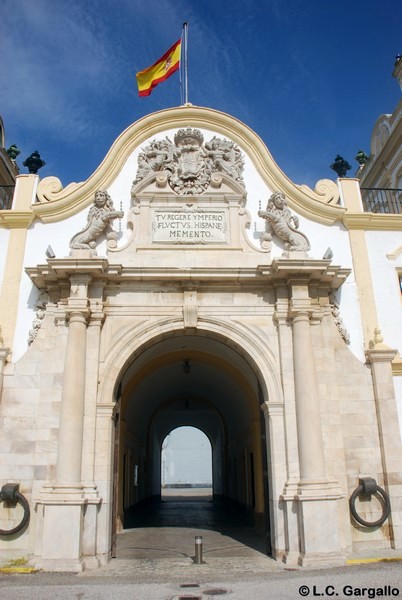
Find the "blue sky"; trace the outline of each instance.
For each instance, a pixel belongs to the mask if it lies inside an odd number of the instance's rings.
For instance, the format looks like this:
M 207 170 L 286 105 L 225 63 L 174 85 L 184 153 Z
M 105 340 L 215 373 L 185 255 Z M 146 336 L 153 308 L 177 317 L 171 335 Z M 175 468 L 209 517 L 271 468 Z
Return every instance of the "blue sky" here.
M 294 183 L 313 186 L 318 179 L 337 177 L 328 167 L 338 153 L 342 155 L 356 168 L 354 157 L 360 148 L 369 153 L 371 131 L 379 114 L 393 112 L 401 96 L 398 83 L 391 75 L 396 54 L 402 53 L 402 3 L 398 0 L 377 0 L 324 2 L 320 0 L 68 0 L 2 0 L 0 8 L 0 112 L 4 121 L 7 147 L 15 142 L 22 151 L 17 161 L 23 173 L 22 161 L 37 148 L 47 164 L 40 172 L 41 177 L 52 175 L 59 177 L 64 184 L 87 179 L 98 166 L 119 134 L 132 123 L 146 114 L 181 104 L 178 73 L 155 89 L 150 97 L 138 98 L 134 73 L 151 65 L 180 37 L 183 21 L 189 22 L 189 101 L 195 105 L 210 107 L 231 114 L 249 126 L 262 138 L 279 166 Z

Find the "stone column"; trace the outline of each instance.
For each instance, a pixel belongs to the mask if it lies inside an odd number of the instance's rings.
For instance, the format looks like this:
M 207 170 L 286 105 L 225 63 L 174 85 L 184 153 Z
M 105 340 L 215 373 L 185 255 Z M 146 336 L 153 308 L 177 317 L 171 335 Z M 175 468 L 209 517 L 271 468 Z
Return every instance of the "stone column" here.
M 340 548 L 337 501 L 341 496 L 337 482 L 329 480 L 326 475 L 322 435 L 319 392 L 313 348 L 310 326 L 310 319 L 313 312 L 309 297 L 308 284 L 300 281 L 292 285 L 291 315 L 293 319 L 293 350 L 295 395 L 300 473 L 300 480 L 295 498 L 298 508 L 300 552 L 298 562 L 302 565 L 313 565 L 323 563 L 336 565 L 344 563 L 345 559 L 341 554 Z
M 69 571 L 80 571 L 84 569 L 83 551 L 84 507 L 88 504 L 81 479 L 85 391 L 86 369 L 86 333 L 88 313 L 88 284 L 91 278 L 87 273 L 75 273 L 70 276 L 71 289 L 66 312 L 69 320 L 62 389 L 56 473 L 56 482 L 45 487 L 38 503 L 42 505 L 43 532 L 42 545 L 42 558 L 35 565 L 46 570 Z
M 391 500 L 391 514 L 389 520 L 385 522 L 390 524 L 390 535 L 392 547 L 396 549 L 402 548 L 402 489 L 402 445 L 399 427 L 399 421 L 393 380 L 391 363 L 397 352 L 379 343 L 374 349 L 365 353 L 371 364 L 376 406 L 384 482 L 378 481 L 379 486 L 383 485 Z
M 85 390 L 86 354 L 86 325 L 87 311 L 69 311 L 69 328 L 64 371 L 61 405 L 58 453 L 56 472 L 56 487 L 64 487 L 81 488 L 81 475 Z
M 300 472 L 300 481 L 299 486 L 304 486 L 318 482 L 325 481 L 325 472 L 318 387 L 311 336 L 310 329 L 310 314 L 306 311 L 299 311 L 293 315 L 293 342 L 295 389 Z

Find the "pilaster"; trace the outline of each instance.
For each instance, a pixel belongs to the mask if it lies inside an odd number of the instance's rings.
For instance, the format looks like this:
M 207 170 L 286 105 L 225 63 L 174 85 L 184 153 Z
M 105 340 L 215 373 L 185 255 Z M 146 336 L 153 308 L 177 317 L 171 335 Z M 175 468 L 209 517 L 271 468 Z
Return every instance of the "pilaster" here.
M 3 383 L 3 377 L 4 369 L 10 350 L 10 349 L 4 346 L 4 342 L 1 333 L 1 326 L 0 329 L 0 402 L 1 400 L 2 391 Z
M 366 349 L 369 349 L 374 343 L 375 332 L 378 328 L 378 322 L 374 291 L 371 275 L 371 268 L 368 254 L 365 230 L 359 222 L 355 226 L 353 219 L 356 215 L 363 214 L 363 208 L 360 190 L 359 180 L 351 178 L 342 178 L 338 180 L 341 192 L 341 197 L 345 206 L 348 210 L 345 216 L 344 222 L 348 228 L 354 271 L 361 314 L 364 340 Z M 348 219 L 349 214 L 352 216 Z
M 1 211 L 1 224 L 10 229 L 7 254 L 0 297 L 0 315 L 2 315 L 2 334 L 6 345 L 12 349 L 13 345 L 18 311 L 20 286 L 23 273 L 23 267 L 28 226 L 35 220 L 31 207 L 35 200 L 37 184 L 39 179 L 37 175 L 17 175 L 12 210 Z
M 273 556 L 277 559 L 281 559 L 285 555 L 286 549 L 285 524 L 283 518 L 282 505 L 278 506 L 278 501 L 285 482 L 286 472 L 286 454 L 284 420 L 284 404 L 269 402 L 261 405 L 265 420 L 266 440 L 266 450 L 271 466 L 268 470 L 268 487 L 270 491 L 269 498 L 270 506 L 269 506 L 271 529 L 271 546 Z
M 390 530 L 392 548 L 402 549 L 402 500 L 402 444 L 400 435 L 399 422 L 392 372 L 392 361 L 396 354 L 396 350 L 392 350 L 380 344 L 367 351 L 366 355 L 371 367 L 374 389 L 383 473 L 385 490 L 389 494 L 391 502 Z

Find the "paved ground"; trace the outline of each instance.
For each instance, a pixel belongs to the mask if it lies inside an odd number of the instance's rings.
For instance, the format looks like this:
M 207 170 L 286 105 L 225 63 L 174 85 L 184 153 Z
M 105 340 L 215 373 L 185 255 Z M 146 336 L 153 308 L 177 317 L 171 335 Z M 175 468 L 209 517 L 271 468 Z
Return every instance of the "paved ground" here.
M 166 502 L 155 503 L 138 512 L 132 512 L 126 517 L 129 528 L 119 534 L 117 557 L 100 569 L 77 574 L 47 573 L 0 575 L 0 599 L 15 600 L 96 600 L 205 600 L 214 596 L 236 600 L 259 600 L 272 599 L 296 600 L 300 598 L 347 598 L 354 597 L 369 598 L 402 596 L 402 561 L 348 566 L 339 568 L 305 569 L 290 569 L 268 557 L 265 550 L 265 533 L 254 529 L 244 514 L 238 512 L 232 507 L 213 502 L 198 491 L 194 493 L 180 491 L 180 495 L 170 492 Z M 194 539 L 196 535 L 203 535 L 203 564 L 194 564 Z M 396 559 L 399 555 L 389 551 L 388 556 Z
M 210 559 L 224 558 L 245 557 L 266 562 L 273 562 L 267 558 L 266 537 L 265 532 L 256 530 L 244 513 L 230 505 L 212 502 L 209 495 L 203 496 L 200 490 L 190 491 L 171 492 L 168 501 L 155 502 L 138 511 L 134 511 L 126 515 L 125 523 L 127 528 L 119 534 L 117 544 L 117 559 L 175 559 L 192 565 L 195 552 L 195 536 L 202 536 L 203 557 L 208 563 Z
M 163 582 L 155 581 L 146 573 L 146 581 L 128 573 L 109 578 L 100 576 L 90 577 L 84 575 L 52 574 L 39 573 L 34 575 L 0 575 L 0 597 L 9 600 L 87 600 L 204 600 L 214 597 L 231 600 L 294 600 L 306 598 L 338 599 L 349 598 L 394 598 L 402 595 L 402 571 L 400 563 L 390 563 L 319 570 L 287 571 L 283 570 L 256 574 L 245 572 L 235 575 L 222 572 L 218 578 L 204 578 L 200 571 L 189 579 L 187 571 L 176 580 L 177 570 L 171 576 L 167 575 Z

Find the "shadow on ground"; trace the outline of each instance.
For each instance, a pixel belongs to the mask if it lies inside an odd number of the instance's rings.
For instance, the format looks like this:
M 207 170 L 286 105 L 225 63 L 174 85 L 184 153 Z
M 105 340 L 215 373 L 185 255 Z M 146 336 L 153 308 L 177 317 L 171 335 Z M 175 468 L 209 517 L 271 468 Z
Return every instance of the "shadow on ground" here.
M 253 557 L 267 556 L 266 533 L 253 527 L 251 520 L 244 511 L 235 506 L 212 499 L 207 495 L 186 495 L 181 492 L 161 500 L 154 500 L 138 508 L 128 509 L 125 514 L 125 528 L 117 537 L 117 559 L 140 558 L 140 559 L 175 558 L 192 559 L 195 553 L 195 536 L 203 536 L 203 558 L 208 562 L 208 558 Z

